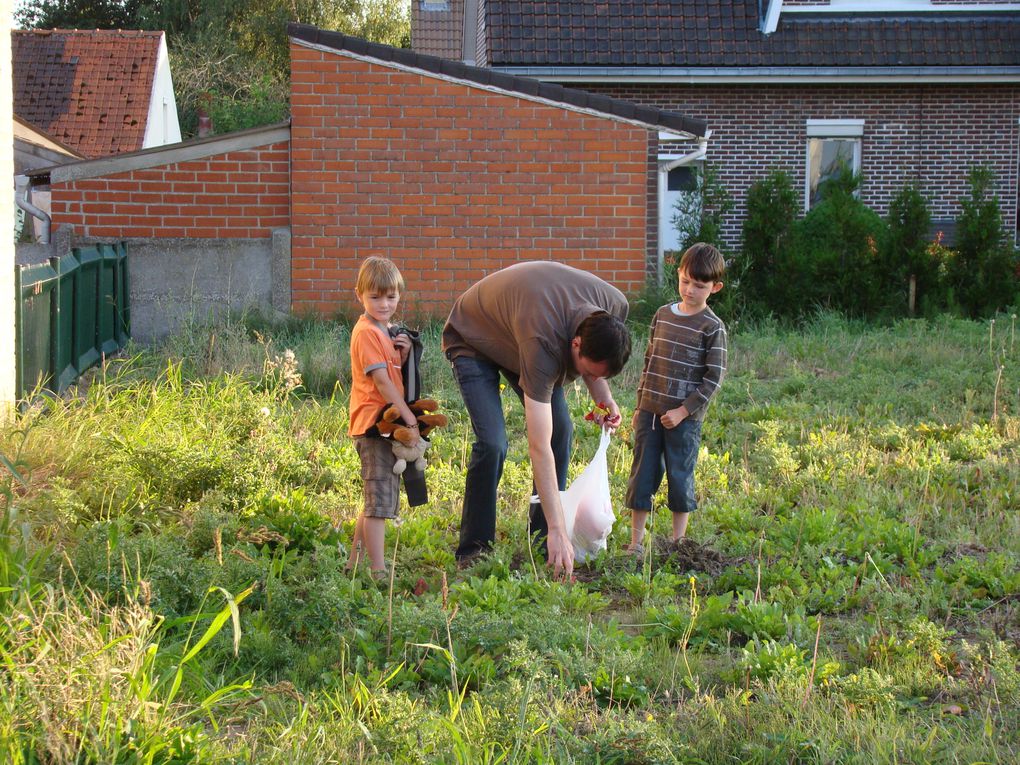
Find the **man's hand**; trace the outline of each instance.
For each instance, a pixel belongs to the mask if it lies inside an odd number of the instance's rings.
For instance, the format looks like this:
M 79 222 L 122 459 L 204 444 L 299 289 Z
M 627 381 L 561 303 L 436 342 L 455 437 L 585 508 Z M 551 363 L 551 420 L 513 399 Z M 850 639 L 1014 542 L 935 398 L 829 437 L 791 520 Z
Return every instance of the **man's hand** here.
M 661 422 L 667 429 L 671 429 L 675 427 L 688 417 L 688 412 L 685 406 L 683 405 L 674 409 L 668 410 L 665 414 L 661 416 Z
M 622 417 L 618 405 L 612 399 L 609 403 L 599 402 L 585 417 L 586 420 L 595 422 L 595 423 L 612 431 L 619 427 L 622 422 Z
M 610 400 L 608 407 L 609 409 L 609 414 L 604 421 L 603 425 L 613 431 L 615 431 L 622 423 L 622 416 L 619 407 L 614 400 Z
M 548 564 L 553 568 L 553 575 L 555 579 L 569 582 L 572 575 L 574 559 L 573 546 L 564 529 L 554 530 L 550 528 L 547 538 Z

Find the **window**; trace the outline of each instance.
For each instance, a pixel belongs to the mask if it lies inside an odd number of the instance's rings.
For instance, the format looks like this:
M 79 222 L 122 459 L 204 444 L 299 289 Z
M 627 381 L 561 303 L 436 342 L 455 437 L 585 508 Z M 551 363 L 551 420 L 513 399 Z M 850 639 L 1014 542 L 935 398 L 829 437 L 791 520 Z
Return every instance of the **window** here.
M 820 200 L 819 189 L 823 182 L 837 174 L 844 167 L 851 169 L 856 174 L 860 172 L 861 162 L 861 138 L 864 126 L 864 120 L 807 120 L 807 165 L 805 195 L 805 210 L 808 210 Z
M 697 191 L 697 184 L 693 165 L 686 165 L 671 169 L 668 173 L 667 187 L 667 191 Z

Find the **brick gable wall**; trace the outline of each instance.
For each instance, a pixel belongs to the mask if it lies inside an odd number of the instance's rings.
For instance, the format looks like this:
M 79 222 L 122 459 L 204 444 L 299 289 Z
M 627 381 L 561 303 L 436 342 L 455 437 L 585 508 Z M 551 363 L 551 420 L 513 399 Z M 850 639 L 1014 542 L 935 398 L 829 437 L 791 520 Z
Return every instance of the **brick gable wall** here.
M 294 311 L 327 314 L 352 310 L 355 276 L 362 258 L 377 253 L 391 258 L 399 265 L 409 288 L 403 312 L 445 315 L 458 294 L 487 273 L 523 260 L 558 260 L 598 274 L 627 293 L 644 286 L 648 220 L 648 128 L 307 47 L 292 43 L 292 180 L 293 184 L 292 293 Z
M 86 238 L 176 237 L 230 239 L 258 239 L 271 237 L 273 228 L 288 226 L 290 221 L 289 145 L 285 142 L 157 167 L 129 171 L 100 177 L 53 184 L 51 208 L 54 224 L 74 226 L 77 235 Z
M 719 169 L 722 181 L 734 198 L 735 207 L 723 229 L 727 247 L 737 248 L 748 187 L 775 166 L 791 172 L 797 192 L 803 197 L 806 168 L 806 119 L 864 119 L 862 143 L 862 201 L 884 216 L 895 193 L 910 180 L 916 179 L 929 200 L 933 220 L 955 218 L 960 212 L 959 199 L 968 193 L 967 174 L 973 165 L 986 165 L 995 172 L 1004 227 L 1012 232 L 1017 224 L 1017 198 L 1010 190 L 1017 188 L 1018 158 L 1020 151 L 1020 85 L 931 84 L 872 86 L 776 86 L 760 85 L 688 86 L 653 85 L 601 86 L 591 84 L 586 89 L 706 120 L 712 132 L 707 159 Z

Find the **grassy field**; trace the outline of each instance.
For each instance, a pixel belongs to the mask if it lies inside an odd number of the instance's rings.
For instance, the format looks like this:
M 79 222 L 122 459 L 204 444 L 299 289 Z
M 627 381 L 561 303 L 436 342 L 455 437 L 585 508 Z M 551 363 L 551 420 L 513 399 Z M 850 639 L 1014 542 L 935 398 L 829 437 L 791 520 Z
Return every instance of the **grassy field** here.
M 630 521 L 620 510 L 632 454 L 626 425 L 610 446 L 611 486 L 618 518 L 607 552 L 578 569 L 574 584 L 555 583 L 525 545 L 525 509 L 530 486 L 521 406 L 506 392 L 511 436 L 495 553 L 462 571 L 453 559 L 471 433 L 433 326 L 427 329 L 426 384 L 453 421 L 434 438 L 428 474 L 432 501 L 387 529 L 394 578 L 382 583 L 342 573 L 359 501 L 357 458 L 346 435 L 347 327 L 323 322 L 273 327 L 252 320 L 185 332 L 160 347 L 113 359 L 66 398 L 41 400 L 0 435 L 6 498 L 0 542 L 0 757 L 9 763 L 534 763 L 1014 763 L 1020 759 L 1020 355 L 1015 317 L 984 323 L 950 320 L 872 326 L 823 315 L 800 329 L 731 327 L 731 372 L 706 421 L 698 473 L 702 507 L 692 519 L 688 543 L 665 545 L 669 513 L 656 512 L 646 559 L 636 562 L 623 552 Z M 598 442 L 581 389 L 567 392 L 577 421 L 574 472 L 581 469 Z M 639 352 L 612 387 L 629 415 L 640 367 Z

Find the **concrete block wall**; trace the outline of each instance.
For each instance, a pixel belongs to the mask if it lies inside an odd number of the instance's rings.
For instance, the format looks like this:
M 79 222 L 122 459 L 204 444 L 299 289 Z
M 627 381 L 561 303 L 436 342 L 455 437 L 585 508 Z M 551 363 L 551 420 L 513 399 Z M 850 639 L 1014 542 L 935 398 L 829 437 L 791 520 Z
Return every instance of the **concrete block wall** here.
M 196 159 L 52 184 L 52 214 L 55 225 L 72 225 L 80 238 L 124 239 L 141 237 L 209 239 L 270 239 L 273 229 L 288 226 L 290 221 L 289 145 L 283 142 Z
M 655 85 L 602 86 L 591 84 L 585 89 L 706 120 L 713 131 L 708 156 L 736 203 L 723 232 L 728 247 L 737 249 L 748 187 L 775 166 L 791 173 L 798 194 L 803 195 L 806 171 L 807 119 L 865 119 L 862 141 L 862 201 L 884 216 L 893 197 L 908 181 L 916 180 L 928 198 L 933 219 L 954 219 L 960 212 L 959 200 L 968 194 L 967 175 L 973 165 L 987 165 L 997 176 L 1000 206 L 1007 231 L 1015 230 L 1017 223 L 1017 197 L 1008 190 L 1016 187 L 1020 156 L 1020 85 L 928 84 L 801 86 L 733 85 L 707 86 Z
M 628 293 L 644 286 L 647 245 L 649 164 L 647 128 L 444 78 L 369 62 L 292 42 L 292 294 L 294 310 L 329 315 L 354 309 L 353 287 L 359 263 L 368 255 L 380 254 L 396 260 L 408 284 L 407 311 L 444 316 L 459 293 L 487 273 L 523 260 L 557 260 L 594 272 Z

